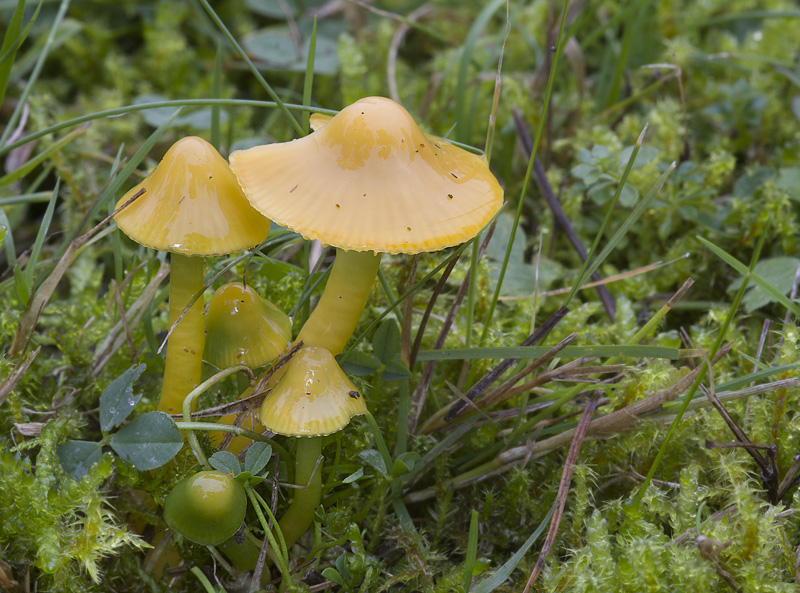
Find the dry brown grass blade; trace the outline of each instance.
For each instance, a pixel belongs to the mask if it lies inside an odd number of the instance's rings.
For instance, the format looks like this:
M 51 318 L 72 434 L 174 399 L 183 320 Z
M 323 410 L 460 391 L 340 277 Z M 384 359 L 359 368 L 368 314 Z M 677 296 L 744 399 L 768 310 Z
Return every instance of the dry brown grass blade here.
M 128 338 L 129 327 L 135 327 L 140 323 L 150 304 L 155 296 L 160 285 L 169 274 L 170 268 L 168 264 L 162 263 L 154 276 L 140 295 L 127 311 L 123 311 L 120 302 L 118 305 L 123 316 L 112 328 L 106 337 L 97 348 L 93 359 L 92 376 L 98 375 L 107 362 Z
M 41 345 L 33 351 L 29 353 L 27 357 L 23 360 L 18 361 L 13 370 L 0 384 L 0 403 L 1 405 L 8 395 L 15 387 L 24 373 L 25 373 L 41 350 Z
M 642 418 L 660 411 L 664 403 L 674 400 L 690 386 L 704 367 L 700 366 L 687 374 L 670 387 L 659 391 L 647 398 L 597 419 L 591 422 L 587 430 L 587 435 L 613 435 L 629 428 Z M 515 462 L 526 457 L 535 458 L 539 457 L 570 442 L 576 429 L 571 429 L 552 437 L 526 445 L 510 449 L 498 455 L 498 461 L 504 464 Z M 730 343 L 721 348 L 714 358 L 711 364 L 715 364 L 732 349 Z
M 428 388 L 436 365 L 436 361 L 429 361 L 426 365 L 412 395 L 410 402 L 409 427 L 409 433 L 413 434 L 416 430 L 417 426 L 426 398 Z M 442 348 L 462 302 L 468 291 L 470 276 L 470 271 L 467 271 L 437 338 L 433 348 L 438 349 Z M 479 248 L 478 261 L 482 258 L 494 232 L 495 226 L 494 221 L 486 231 L 485 236 Z M 415 347 L 412 348 L 410 369 L 412 367 L 421 344 L 423 327 L 421 323 L 415 342 Z
M 575 429 L 571 443 L 564 466 L 556 498 L 557 502 L 556 508 L 552 516 L 548 533 L 536 562 L 527 582 L 523 593 L 528 593 L 540 574 L 554 543 L 566 503 L 575 463 L 593 414 L 597 407 L 599 401 L 603 394 L 598 390 L 585 408 Z
M 13 357 L 18 355 L 26 349 L 41 312 L 49 301 L 57 286 L 64 274 L 79 250 L 119 212 L 141 196 L 146 190 L 142 189 L 133 196 L 111 214 L 94 227 L 70 243 L 58 263 L 33 297 L 17 329 L 14 341 L 8 354 Z
M 519 360 L 516 358 L 509 358 L 502 361 L 473 385 L 466 393 L 467 398 L 474 401 L 487 388 Z M 519 345 L 523 347 L 531 346 L 545 338 L 549 333 L 563 318 L 570 311 L 565 307 L 561 307 L 545 321 L 527 338 Z M 456 417 L 466 408 L 466 404 L 461 401 L 453 402 L 443 419 L 448 422 Z

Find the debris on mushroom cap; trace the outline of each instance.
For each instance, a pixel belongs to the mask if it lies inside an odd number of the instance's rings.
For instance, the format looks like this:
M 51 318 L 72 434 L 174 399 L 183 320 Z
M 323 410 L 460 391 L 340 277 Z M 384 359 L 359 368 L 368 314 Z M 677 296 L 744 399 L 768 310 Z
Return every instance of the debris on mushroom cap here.
M 291 338 L 292 323 L 289 317 L 277 307 L 260 296 L 254 288 L 234 281 L 221 287 L 213 295 L 206 314 L 206 327 L 205 360 L 220 368 L 226 368 L 239 364 L 246 364 L 253 368 L 263 366 L 275 359 L 283 352 Z
M 346 426 L 352 417 L 366 413 L 367 409 L 363 397 L 341 369 L 333 356 L 326 349 L 316 346 L 304 346 L 287 364 L 286 372 L 274 388 L 270 391 L 262 404 L 260 415 L 261 423 L 272 432 L 288 436 L 321 436 L 334 433 Z
M 271 223 L 250 206 L 228 164 L 211 144 L 198 137 L 187 137 L 178 141 L 167 151 L 159 165 L 146 179 L 126 193 L 117 204 L 118 208 L 143 188 L 144 193 L 114 217 L 118 227 L 132 239 L 145 246 L 186 255 L 213 255 L 230 253 L 254 246 L 265 239 Z
M 369 96 L 352 104 L 325 123 L 325 117 L 317 117 L 314 125 L 325 124 L 309 136 L 286 143 L 265 145 L 231 154 L 231 165 L 252 205 L 266 216 L 308 238 L 346 250 L 397 253 L 432 251 L 459 244 L 476 235 L 503 205 L 503 192 L 484 158 L 455 147 L 443 139 L 425 135 L 404 108 L 389 99 Z

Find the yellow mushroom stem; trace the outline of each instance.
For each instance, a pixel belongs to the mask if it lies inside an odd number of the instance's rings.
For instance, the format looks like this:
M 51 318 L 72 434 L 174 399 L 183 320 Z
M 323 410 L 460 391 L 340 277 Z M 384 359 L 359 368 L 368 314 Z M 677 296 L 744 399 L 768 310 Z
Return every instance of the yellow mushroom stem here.
M 158 410 L 171 414 L 180 413 L 185 396 L 200 384 L 205 336 L 202 299 L 198 299 L 189 309 L 171 333 L 168 340 L 165 371 Z M 171 270 L 169 304 L 169 322 L 171 328 L 191 300 L 204 286 L 203 257 L 191 257 L 173 253 L 171 257 Z
M 343 351 L 345 345 L 354 331 L 367 300 L 376 276 L 381 255 L 370 251 L 359 252 L 337 249 L 337 254 L 327 283 L 318 304 L 302 328 L 297 339 L 307 345 L 322 346 L 335 356 Z
M 321 437 L 304 437 L 298 439 L 295 455 L 295 485 L 298 487 L 292 490 L 293 494 L 290 506 L 278 522 L 287 546 L 291 547 L 308 528 L 313 520 L 316 508 L 320 503 L 322 491 L 321 466 L 317 466 L 317 461 L 321 453 L 322 441 Z

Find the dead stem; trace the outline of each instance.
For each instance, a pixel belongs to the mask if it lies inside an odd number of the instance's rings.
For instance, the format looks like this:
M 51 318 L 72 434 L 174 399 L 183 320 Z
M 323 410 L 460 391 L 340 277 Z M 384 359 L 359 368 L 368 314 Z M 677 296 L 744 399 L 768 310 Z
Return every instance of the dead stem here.
M 536 581 L 553 546 L 564 510 L 572 476 L 580 448 L 594 412 L 603 393 L 597 390 L 584 410 L 574 432 L 571 444 L 565 462 L 556 498 L 557 505 L 552 517 L 548 533 L 536 562 L 524 589 L 523 593 L 528 593 Z

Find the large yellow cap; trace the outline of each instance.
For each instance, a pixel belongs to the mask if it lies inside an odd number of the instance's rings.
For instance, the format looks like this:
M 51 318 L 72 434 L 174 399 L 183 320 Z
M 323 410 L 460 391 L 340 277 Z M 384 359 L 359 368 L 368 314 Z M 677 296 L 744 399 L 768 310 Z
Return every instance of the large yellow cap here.
M 216 290 L 209 304 L 206 316 L 205 360 L 220 368 L 225 368 L 244 363 L 253 368 L 263 366 L 275 359 L 283 352 L 291 338 L 292 323 L 288 315 L 260 296 L 254 288 L 233 281 Z
M 230 158 L 232 167 L 252 205 L 264 215 L 308 238 L 346 250 L 397 253 L 414 253 L 438 250 L 461 243 L 476 235 L 503 205 L 503 191 L 489 169 L 485 159 L 454 146 L 443 139 L 425 135 L 402 106 L 386 98 L 368 97 L 348 106 L 309 136 L 286 143 L 265 145 L 233 153 Z M 325 119 L 314 118 L 315 127 Z
M 324 348 L 316 346 L 305 346 L 288 362 L 285 374 L 267 396 L 262 404 L 260 415 L 261 423 L 272 432 L 288 436 L 320 436 L 334 433 L 346 426 L 352 417 L 366 413 L 367 409 L 363 397 L 341 369 L 333 356 Z
M 265 239 L 271 223 L 250 206 L 228 164 L 211 144 L 198 137 L 186 137 L 175 143 L 167 152 L 158 166 L 145 180 L 125 194 L 117 204 L 118 208 L 143 188 L 146 192 L 115 216 L 115 220 L 119 228 L 132 239 L 143 245 L 162 251 L 168 251 L 185 255 L 214 255 L 231 253 L 254 246 Z

